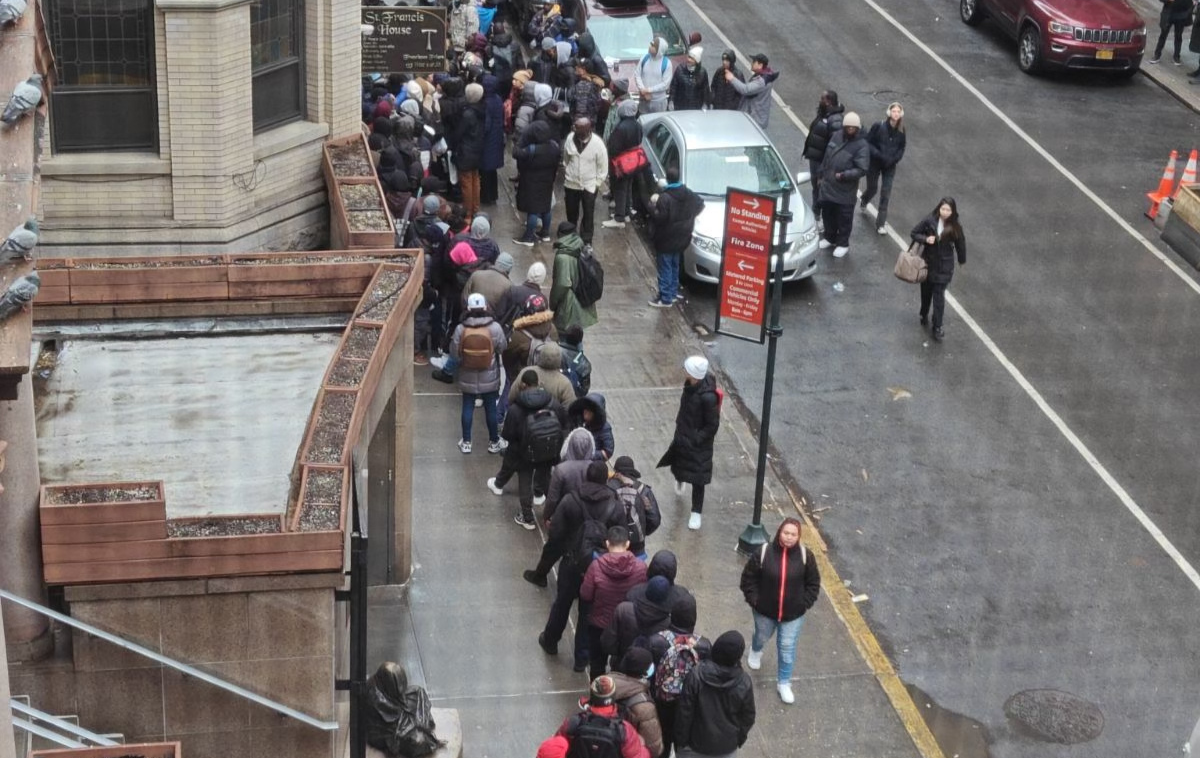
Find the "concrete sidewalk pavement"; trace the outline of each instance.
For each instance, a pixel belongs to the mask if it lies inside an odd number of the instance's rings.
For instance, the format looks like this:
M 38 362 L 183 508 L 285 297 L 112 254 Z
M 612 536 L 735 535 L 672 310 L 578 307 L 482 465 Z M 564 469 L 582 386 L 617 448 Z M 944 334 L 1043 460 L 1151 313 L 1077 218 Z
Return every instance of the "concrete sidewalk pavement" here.
M 1190 79 L 1187 74 L 1200 68 L 1197 55 L 1188 50 L 1191 28 L 1185 28 L 1181 54 L 1182 65 L 1175 65 L 1172 60 L 1173 50 L 1173 39 L 1169 38 L 1166 42 L 1160 62 L 1156 64 L 1150 63 L 1159 33 L 1158 21 L 1162 3 L 1155 0 L 1131 0 L 1132 5 L 1146 23 L 1146 51 L 1141 68 L 1142 73 L 1165 89 L 1194 111 L 1200 112 L 1200 78 Z M 1197 147 L 1193 145 L 1184 148 Z
M 429 369 L 416 368 L 416 417 L 420 433 L 414 444 L 414 575 L 407 587 L 374 595 L 370 616 L 370 666 L 389 659 L 405 663 L 413 681 L 425 684 L 436 706 L 458 708 L 463 724 L 465 755 L 510 758 L 528 757 L 575 707 L 587 684 L 586 675 L 572 672 L 568 629 L 558 657 L 548 657 L 537 644 L 554 592 L 525 583 L 520 572 L 535 565 L 545 535 L 520 529 L 512 520 L 518 509 L 515 481 L 498 498 L 484 484 L 499 468 L 500 456 L 486 454 L 486 429 L 481 410 L 474 417 L 474 454 L 458 452 L 460 396 L 454 387 L 432 381 Z M 682 359 L 704 349 L 678 311 L 648 308 L 654 266 L 632 227 L 616 231 L 598 228 L 594 246 L 606 269 L 606 290 L 599 307 L 601 323 L 588 330 L 584 347 L 594 366 L 592 389 L 605 395 L 619 455 L 631 455 L 663 506 L 663 525 L 648 541 L 649 552 L 668 547 L 679 557 L 678 582 L 696 593 L 700 632 L 713 639 L 727 629 L 738 629 L 749 639 L 752 621 L 737 588 L 743 561 L 735 551 L 737 537 L 750 518 L 757 441 L 731 401 L 725 404 L 716 446 L 714 483 L 708 489 L 702 531 L 688 531 L 689 496 L 676 497 L 669 472 L 652 468 L 670 442 L 683 376 Z M 851 602 L 849 592 L 829 565 L 816 532 L 806 529 L 806 539 L 821 556 L 825 591 L 804 625 L 793 682 L 797 704 L 785 707 L 775 692 L 776 654 L 770 645 L 761 671 L 754 672 L 758 720 L 742 756 L 859 756 L 907 758 L 940 755 L 916 709 Z M 501 203 L 490 210 L 494 238 L 518 260 L 512 278 L 518 282 L 535 259 L 552 266 L 551 244 L 529 249 L 511 245 L 519 226 L 509 181 L 501 180 Z M 769 471 L 763 520 L 772 535 L 782 516 L 799 512 L 791 492 Z M 596 223 L 608 216 L 601 200 Z M 563 218 L 560 197 L 554 224 Z

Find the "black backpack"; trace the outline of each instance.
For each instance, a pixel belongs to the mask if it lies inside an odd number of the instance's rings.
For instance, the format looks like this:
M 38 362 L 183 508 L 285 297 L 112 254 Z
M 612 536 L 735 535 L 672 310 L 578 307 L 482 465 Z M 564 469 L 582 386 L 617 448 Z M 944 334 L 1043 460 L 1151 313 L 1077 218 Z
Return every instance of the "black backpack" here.
M 575 546 L 574 554 L 575 564 L 581 574 L 585 573 L 592 561 L 594 554 L 607 552 L 606 543 L 609 524 L 605 521 L 613 511 L 607 510 L 602 514 L 600 519 L 594 518 L 588 504 L 579 499 L 583 520 Z
M 616 493 L 623 507 L 626 524 L 629 534 L 630 545 L 645 545 L 645 523 L 647 508 L 647 500 L 643 494 L 646 487 L 645 483 L 628 484 L 622 481 L 617 480 Z
M 549 407 L 536 410 L 526 416 L 523 440 L 524 446 L 523 454 L 527 461 L 537 464 L 553 463 L 557 461 L 562 443 L 562 431 L 557 414 Z
M 621 758 L 623 745 L 625 740 L 625 722 L 619 717 L 608 718 L 588 711 L 579 715 L 567 732 L 570 743 L 566 754 L 567 758 Z
M 581 306 L 588 307 L 602 299 L 604 283 L 604 272 L 590 245 L 586 245 L 578 257 L 578 275 L 574 284 L 573 290 L 576 297 Z

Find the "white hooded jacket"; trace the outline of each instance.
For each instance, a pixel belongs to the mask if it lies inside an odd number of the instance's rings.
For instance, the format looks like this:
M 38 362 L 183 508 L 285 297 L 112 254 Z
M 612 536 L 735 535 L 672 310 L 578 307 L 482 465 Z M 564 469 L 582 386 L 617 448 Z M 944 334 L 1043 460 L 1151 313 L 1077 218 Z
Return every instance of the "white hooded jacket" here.
M 638 90 L 649 90 L 652 102 L 665 102 L 668 97 L 668 90 L 673 74 L 673 66 L 670 59 L 666 57 L 667 44 L 664 38 L 656 35 L 655 40 L 655 55 L 647 53 L 641 60 L 635 72 L 635 85 Z

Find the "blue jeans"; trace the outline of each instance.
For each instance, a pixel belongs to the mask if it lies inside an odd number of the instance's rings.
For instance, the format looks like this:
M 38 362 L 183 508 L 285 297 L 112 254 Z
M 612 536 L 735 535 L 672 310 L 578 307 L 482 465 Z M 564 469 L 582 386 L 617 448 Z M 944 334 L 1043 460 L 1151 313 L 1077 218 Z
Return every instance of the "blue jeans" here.
M 442 369 L 443 372 L 451 376 L 455 377 L 460 360 L 452 354 L 447 354 L 445 362 Z
M 805 616 L 786 622 L 779 622 L 752 610 L 754 629 L 751 645 L 751 649 L 756 652 L 761 652 L 772 636 L 778 631 L 777 643 L 778 665 L 778 684 L 784 684 L 790 682 L 795 659 L 796 644 Z
M 658 300 L 663 303 L 670 304 L 674 302 L 679 288 L 681 252 L 659 252 L 656 256 L 656 261 L 658 277 Z
M 552 211 L 548 211 L 543 214 L 528 213 L 527 220 L 523 239 L 530 240 L 535 239 L 535 232 L 540 221 L 541 225 L 542 235 L 547 236 L 551 235 L 551 221 Z
M 482 396 L 490 442 L 496 442 L 499 438 L 497 409 L 498 391 L 484 392 L 480 395 L 464 392 L 462 396 L 462 440 L 470 442 L 472 438 L 472 431 L 475 399 Z

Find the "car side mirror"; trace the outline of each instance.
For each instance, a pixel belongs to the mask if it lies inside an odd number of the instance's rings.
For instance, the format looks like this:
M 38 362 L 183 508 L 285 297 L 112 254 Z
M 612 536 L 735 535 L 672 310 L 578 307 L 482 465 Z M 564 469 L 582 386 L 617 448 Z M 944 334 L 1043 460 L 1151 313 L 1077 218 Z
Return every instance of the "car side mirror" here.
M 807 184 L 811 182 L 812 177 L 810 172 L 802 171 L 797 173 L 796 180 L 798 184 Z

